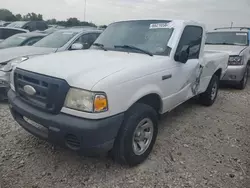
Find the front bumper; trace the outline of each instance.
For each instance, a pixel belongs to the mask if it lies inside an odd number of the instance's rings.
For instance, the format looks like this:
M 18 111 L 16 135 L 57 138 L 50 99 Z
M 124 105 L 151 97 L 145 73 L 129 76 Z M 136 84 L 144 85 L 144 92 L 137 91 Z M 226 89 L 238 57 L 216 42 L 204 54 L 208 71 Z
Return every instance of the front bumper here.
M 6 72 L 0 71 L 0 88 L 4 88 L 9 87 L 10 76 L 10 72 Z
M 113 145 L 119 129 L 122 123 L 124 115 L 121 114 L 111 117 L 105 119 L 95 120 L 86 119 L 72 116 L 61 113 L 56 115 L 43 112 L 29 105 L 24 102 L 16 95 L 14 91 L 10 90 L 8 93 L 8 97 L 10 105 L 10 109 L 13 116 L 16 121 L 25 129 L 32 134 L 38 137 L 46 140 L 57 145 L 60 145 L 79 152 L 85 155 L 89 155 L 104 153 L 112 149 Z M 34 126 L 33 124 L 28 122 L 26 119 L 27 118 L 39 124 L 41 127 Z
M 246 66 L 228 66 L 227 70 L 225 74 L 222 79 L 222 81 L 233 82 L 240 82 L 242 79 L 244 75 L 246 68 Z
M 7 72 L 0 71 L 0 100 L 4 100 L 7 99 L 7 92 L 9 88 L 9 82 L 10 74 L 11 73 Z

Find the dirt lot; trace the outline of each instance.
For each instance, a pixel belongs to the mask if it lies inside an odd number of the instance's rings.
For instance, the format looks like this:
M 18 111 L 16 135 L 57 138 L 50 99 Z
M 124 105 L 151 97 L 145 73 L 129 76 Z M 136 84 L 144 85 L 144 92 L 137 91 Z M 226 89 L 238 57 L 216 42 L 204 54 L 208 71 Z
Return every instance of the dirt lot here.
M 222 89 L 214 106 L 208 108 L 198 105 L 194 101 L 190 101 L 182 105 L 161 120 L 159 135 L 155 146 L 153 152 L 148 160 L 143 164 L 134 168 L 123 167 L 113 163 L 110 159 L 105 157 L 99 158 L 87 158 L 81 157 L 70 151 L 61 148 L 55 147 L 36 138 L 25 131 L 18 125 L 13 120 L 8 110 L 7 104 L 0 103 L 0 167 L 2 178 L 2 187 L 11 188 L 48 188 L 52 187 L 59 188 L 102 187 L 108 188 L 115 187 L 154 187 L 177 188 L 181 187 L 192 188 L 250 188 L 250 151 L 249 147 L 250 135 L 250 82 L 248 88 L 243 91 L 231 89 Z

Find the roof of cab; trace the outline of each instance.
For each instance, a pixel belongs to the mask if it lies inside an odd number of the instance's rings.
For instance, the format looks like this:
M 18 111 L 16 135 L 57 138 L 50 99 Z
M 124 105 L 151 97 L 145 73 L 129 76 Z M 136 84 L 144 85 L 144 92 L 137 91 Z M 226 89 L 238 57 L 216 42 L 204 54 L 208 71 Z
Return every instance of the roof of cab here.
M 191 25 L 200 26 L 204 28 L 205 28 L 205 24 L 203 24 L 203 23 L 191 20 L 174 20 L 168 19 L 170 20 L 166 19 L 133 19 L 129 20 L 126 20 L 114 22 L 115 23 L 123 22 L 136 21 L 159 21 L 159 23 L 164 22 L 173 22 L 177 27 L 183 25 Z

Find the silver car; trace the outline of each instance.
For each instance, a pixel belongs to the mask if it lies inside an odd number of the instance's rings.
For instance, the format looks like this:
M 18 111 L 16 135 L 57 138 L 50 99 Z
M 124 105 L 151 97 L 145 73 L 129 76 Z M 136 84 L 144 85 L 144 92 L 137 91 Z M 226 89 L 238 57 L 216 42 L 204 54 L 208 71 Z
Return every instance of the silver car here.
M 240 89 L 245 89 L 248 79 L 249 72 L 248 68 L 250 64 L 250 60 L 249 31 L 250 28 L 240 27 L 231 27 L 229 28 L 218 28 L 212 31 L 207 33 L 207 36 L 205 50 L 208 51 L 220 51 L 227 52 L 229 55 L 228 68 L 226 73 L 222 79 L 222 81 L 228 83 L 232 84 L 236 86 Z
M 0 95 L 5 96 L 6 91 L 8 88 L 9 80 L 9 76 L 13 66 L 35 56 L 40 55 L 65 51 L 68 50 L 77 50 L 88 49 L 93 43 L 100 34 L 101 34 L 102 30 L 83 28 L 73 28 L 67 29 L 59 30 L 45 37 L 36 43 L 32 46 L 28 46 L 9 48 L 0 50 Z
M 2 42 L 0 44 L 0 49 L 10 48 L 20 46 L 29 46 L 33 45 L 40 40 L 46 36 L 48 35 L 46 34 L 33 32 L 30 32 L 26 33 L 16 34 L 6 39 Z
M 0 42 L 1 42 L 9 37 L 10 37 L 16 34 L 21 33 L 25 33 L 29 32 L 28 30 L 17 28 L 4 27 L 0 27 Z

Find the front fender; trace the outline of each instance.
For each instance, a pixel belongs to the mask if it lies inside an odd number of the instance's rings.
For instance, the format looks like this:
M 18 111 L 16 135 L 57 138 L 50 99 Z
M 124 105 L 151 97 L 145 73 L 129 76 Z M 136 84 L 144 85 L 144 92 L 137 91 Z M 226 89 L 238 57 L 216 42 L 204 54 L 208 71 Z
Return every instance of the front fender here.
M 150 94 L 154 94 L 158 95 L 160 99 L 162 99 L 163 94 L 162 93 L 160 89 L 157 85 L 149 84 L 144 86 L 140 88 L 136 89 L 132 96 L 129 100 L 129 102 L 127 103 L 125 111 L 127 110 L 134 104 L 139 100 L 144 97 Z M 159 101 L 161 101 L 161 108 L 162 106 L 162 100 Z

